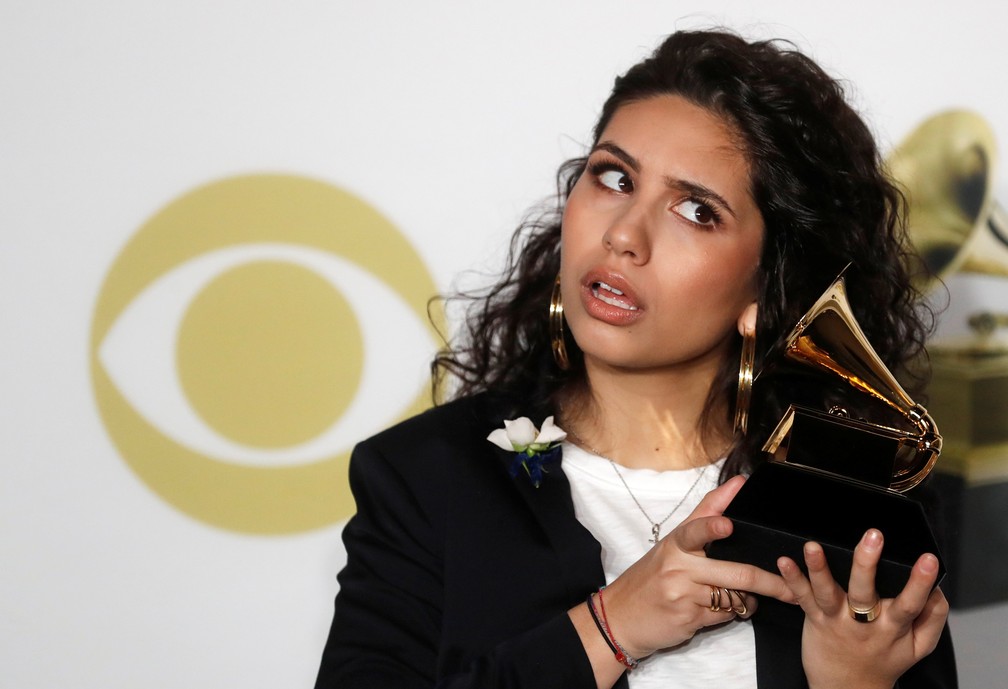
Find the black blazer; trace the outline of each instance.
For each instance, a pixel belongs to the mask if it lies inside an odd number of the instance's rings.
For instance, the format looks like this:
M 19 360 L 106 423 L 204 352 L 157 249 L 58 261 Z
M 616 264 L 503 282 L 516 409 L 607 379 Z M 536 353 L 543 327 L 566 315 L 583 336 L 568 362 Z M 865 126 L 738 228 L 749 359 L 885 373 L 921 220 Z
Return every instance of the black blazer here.
M 485 394 L 432 409 L 358 444 L 350 461 L 350 482 L 358 510 L 343 531 L 348 563 L 338 577 L 340 588 L 329 638 L 324 651 L 315 689 L 435 687 L 593 689 L 596 684 L 586 655 L 566 612 L 604 583 L 599 542 L 575 519 L 568 481 L 558 466 L 551 469 L 537 489 L 524 473 L 512 478 L 507 471 L 513 454 L 492 446 L 485 436 L 503 425 L 503 415 Z M 800 660 L 800 618 L 787 620 L 797 609 L 765 600 L 753 618 L 759 687 L 789 689 L 807 688 Z M 901 689 L 957 687 L 952 647 L 947 628 L 937 651 L 906 673 L 900 683 Z M 627 688 L 625 674 L 615 686 Z

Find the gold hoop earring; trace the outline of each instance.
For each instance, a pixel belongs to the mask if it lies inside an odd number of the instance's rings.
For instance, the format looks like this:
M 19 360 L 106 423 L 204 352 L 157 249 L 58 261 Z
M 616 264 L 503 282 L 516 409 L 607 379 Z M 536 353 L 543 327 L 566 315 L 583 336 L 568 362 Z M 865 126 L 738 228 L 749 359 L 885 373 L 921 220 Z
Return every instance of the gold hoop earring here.
M 551 340 L 551 345 L 554 358 L 558 367 L 564 371 L 568 370 L 570 365 L 566 350 L 563 322 L 563 307 L 560 277 L 558 273 L 552 294 L 549 310 L 549 329 Z
M 748 420 L 752 389 L 756 339 L 754 330 L 746 330 L 743 336 L 738 382 L 734 423 L 734 431 L 736 435 L 744 436 L 747 431 Z

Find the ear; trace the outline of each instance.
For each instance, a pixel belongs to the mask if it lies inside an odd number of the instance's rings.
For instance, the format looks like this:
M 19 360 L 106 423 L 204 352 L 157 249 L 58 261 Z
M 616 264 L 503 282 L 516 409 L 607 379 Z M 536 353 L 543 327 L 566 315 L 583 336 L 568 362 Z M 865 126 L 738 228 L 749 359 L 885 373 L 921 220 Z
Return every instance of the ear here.
M 748 332 L 750 333 L 755 332 L 758 308 L 757 304 L 754 300 L 743 311 L 738 320 L 738 330 L 739 334 L 744 336 Z

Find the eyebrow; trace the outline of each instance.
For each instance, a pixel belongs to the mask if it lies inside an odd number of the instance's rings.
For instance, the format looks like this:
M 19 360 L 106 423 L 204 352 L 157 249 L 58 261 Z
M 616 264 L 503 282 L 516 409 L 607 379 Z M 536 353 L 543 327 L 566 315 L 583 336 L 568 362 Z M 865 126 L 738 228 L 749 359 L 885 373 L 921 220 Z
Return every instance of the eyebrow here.
M 630 167 L 636 173 L 640 173 L 640 165 L 639 161 L 619 146 L 613 143 L 606 141 L 598 143 L 592 150 L 592 153 L 599 150 L 603 150 L 618 158 Z
M 664 184 L 672 189 L 680 189 L 692 196 L 711 199 L 721 206 L 731 215 L 737 218 L 736 213 L 728 202 L 719 194 L 705 185 L 699 183 L 663 175 Z M 601 150 L 607 152 L 622 161 L 634 172 L 639 174 L 641 169 L 640 161 L 616 144 L 609 141 L 603 141 L 594 146 L 591 153 Z

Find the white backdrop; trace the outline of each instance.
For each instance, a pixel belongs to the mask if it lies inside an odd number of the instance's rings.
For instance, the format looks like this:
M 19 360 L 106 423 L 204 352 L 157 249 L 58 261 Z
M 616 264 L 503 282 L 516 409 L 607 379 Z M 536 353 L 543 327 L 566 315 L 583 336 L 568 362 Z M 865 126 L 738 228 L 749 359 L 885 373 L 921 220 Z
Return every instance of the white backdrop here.
M 311 687 L 328 625 L 341 555 L 340 522 L 287 534 L 242 533 L 194 518 L 159 498 L 124 462 L 101 420 L 90 373 L 89 342 L 98 295 L 117 256 L 145 223 L 169 203 L 210 182 L 261 172 L 305 176 L 342 188 L 379 210 L 413 245 L 441 291 L 468 267 L 494 265 L 514 224 L 526 209 L 551 191 L 556 165 L 579 151 L 613 78 L 676 28 L 724 23 L 754 36 L 786 36 L 852 85 L 854 98 L 888 150 L 926 117 L 950 106 L 976 109 L 1008 142 L 1008 96 L 1003 89 L 1005 8 L 976 0 L 898 4 L 858 1 L 825 4 L 768 0 L 754 13 L 751 2 L 448 2 L 215 0 L 162 3 L 99 0 L 91 2 L 4 3 L 0 8 L 0 247 L 0 309 L 5 325 L 0 344 L 0 421 L 4 444 L 0 481 L 0 682 L 3 687 Z M 1008 606 L 955 614 L 964 687 L 1004 686 Z M 953 306 L 981 304 L 1005 311 L 1008 300 L 1000 281 L 953 279 Z M 1005 199 L 1008 185 L 1001 175 L 995 190 Z

